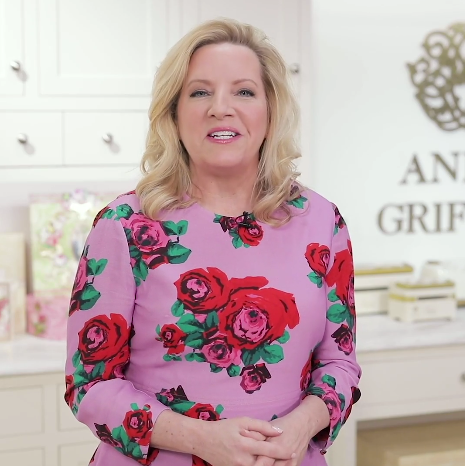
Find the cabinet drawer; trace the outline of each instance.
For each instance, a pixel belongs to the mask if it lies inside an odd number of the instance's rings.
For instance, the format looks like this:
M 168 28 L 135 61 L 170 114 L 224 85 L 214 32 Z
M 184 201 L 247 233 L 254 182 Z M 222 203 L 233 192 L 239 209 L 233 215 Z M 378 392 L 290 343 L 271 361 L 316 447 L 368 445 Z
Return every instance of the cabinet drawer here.
M 432 356 L 427 358 L 398 359 L 386 360 L 381 363 L 371 361 L 367 364 L 362 364 L 363 373 L 360 384 L 363 406 L 386 405 L 398 403 L 416 403 L 424 401 L 465 398 L 465 352 L 460 352 L 459 354 L 445 358 Z
M 0 422 L 0 437 L 4 438 L 13 436 L 43 432 L 43 421 L 45 414 L 43 408 L 44 404 L 42 387 L 38 386 L 37 387 L 2 389 L 0 391 L 0 412 L 3 419 L 8 419 L 8 422 Z
M 148 119 L 147 112 L 84 113 L 72 112 L 66 113 L 64 119 L 65 133 L 65 165 L 138 165 L 145 150 L 145 143 L 148 126 Z
M 91 442 L 82 443 L 69 445 L 59 445 L 59 466 L 88 466 L 89 462 L 97 447 L 99 443 L 99 439 L 95 439 L 95 441 Z
M 62 135 L 61 114 L 50 112 L 45 113 L 1 112 L 0 117 L 0 166 L 45 166 L 62 164 Z
M 12 465 L 17 466 L 45 466 L 44 456 L 44 450 L 38 448 L 36 449 L 0 451 L 0 464 L 3 465 L 8 466 Z

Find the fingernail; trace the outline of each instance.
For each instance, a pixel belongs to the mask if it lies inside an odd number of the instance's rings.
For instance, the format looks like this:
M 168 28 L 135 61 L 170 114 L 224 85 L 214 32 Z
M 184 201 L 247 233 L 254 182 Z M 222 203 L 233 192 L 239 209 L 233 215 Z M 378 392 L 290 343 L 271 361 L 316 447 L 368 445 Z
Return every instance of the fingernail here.
M 276 426 L 272 426 L 273 429 L 280 433 L 284 432 L 283 431 L 282 429 Z

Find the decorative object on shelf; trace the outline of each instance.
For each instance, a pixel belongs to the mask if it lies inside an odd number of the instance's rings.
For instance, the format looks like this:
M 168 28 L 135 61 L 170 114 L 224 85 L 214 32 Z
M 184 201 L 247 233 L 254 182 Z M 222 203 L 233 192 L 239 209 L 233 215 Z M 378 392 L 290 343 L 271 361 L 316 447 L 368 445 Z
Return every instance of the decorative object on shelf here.
M 0 341 L 10 340 L 13 336 L 13 315 L 10 296 L 10 287 L 8 282 L 3 280 L 5 275 L 3 270 L 0 270 Z
M 87 236 L 97 213 L 116 197 L 114 193 L 98 194 L 82 190 L 76 190 L 69 193 L 31 196 L 30 211 L 32 274 L 32 294 L 28 296 L 27 314 L 28 318 L 27 332 L 37 336 L 52 339 L 66 339 L 66 325 L 72 289 L 78 265 Z
M 27 332 L 35 336 L 53 340 L 62 340 L 66 339 L 66 333 L 70 295 L 69 291 L 65 290 L 54 290 L 52 291 L 39 291 L 33 294 L 27 295 L 27 313 L 28 321 Z
M 10 303 L 11 313 L 14 319 L 12 323 L 13 330 L 15 334 L 22 334 L 26 332 L 26 254 L 25 237 L 23 233 L 2 233 L 0 236 L 0 270 L 4 270 L 4 280 L 9 283 Z
M 446 280 L 450 280 L 454 282 L 456 286 L 456 297 L 458 306 L 465 306 L 465 257 L 461 259 L 446 260 L 439 262 L 428 262 L 421 268 L 420 281 L 425 282 Z
M 355 301 L 358 315 L 381 313 L 386 313 L 388 310 L 388 302 L 389 286 L 397 281 L 408 281 L 413 279 L 413 267 L 407 264 L 380 264 L 378 265 L 365 265 L 355 266 L 354 279 L 354 285 Z
M 360 431 L 357 437 L 357 460 L 358 466 L 465 466 L 465 421 L 450 421 L 448 422 L 437 422 L 433 424 L 424 424 Z
M 422 282 L 410 283 L 401 282 L 391 285 L 389 289 L 388 312 L 389 316 L 403 322 L 411 322 L 440 319 L 446 318 L 451 319 L 455 319 L 457 311 L 457 302 L 455 296 L 455 283 L 451 281 L 426 283 Z

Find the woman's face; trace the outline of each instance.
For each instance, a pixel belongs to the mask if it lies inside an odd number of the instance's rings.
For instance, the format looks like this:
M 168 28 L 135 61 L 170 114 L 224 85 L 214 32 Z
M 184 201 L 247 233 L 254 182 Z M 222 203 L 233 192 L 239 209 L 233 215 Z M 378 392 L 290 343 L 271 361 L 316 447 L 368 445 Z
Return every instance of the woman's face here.
M 182 88 L 177 108 L 177 120 L 179 135 L 190 157 L 191 170 L 207 172 L 222 176 L 257 169 L 259 157 L 259 149 L 267 133 L 268 123 L 267 101 L 261 75 L 261 66 L 255 53 L 247 47 L 228 43 L 205 45 L 194 53 L 189 64 L 188 73 Z

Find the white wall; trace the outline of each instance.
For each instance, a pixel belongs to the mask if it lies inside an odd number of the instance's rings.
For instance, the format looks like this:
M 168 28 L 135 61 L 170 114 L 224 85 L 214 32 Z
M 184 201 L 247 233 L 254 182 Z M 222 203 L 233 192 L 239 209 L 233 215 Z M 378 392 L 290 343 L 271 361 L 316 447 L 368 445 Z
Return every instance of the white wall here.
M 460 258 L 465 262 L 465 127 L 456 131 L 444 131 L 428 118 L 415 97 L 416 90 L 411 82 L 406 63 L 413 63 L 425 54 L 422 44 L 427 34 L 435 30 L 444 30 L 452 24 L 465 21 L 465 2 L 461 0 L 391 0 L 387 1 L 359 0 L 317 0 L 312 2 L 311 23 L 311 51 L 312 77 L 311 106 L 312 186 L 339 206 L 349 225 L 352 236 L 356 263 L 396 262 L 404 260 L 419 267 L 426 260 Z M 404 231 L 389 235 L 383 233 L 377 223 L 379 211 L 386 204 L 424 203 L 429 211 L 424 218 L 426 226 L 432 229 L 436 224 L 434 204 L 456 202 L 456 227 L 454 232 L 428 233 L 419 230 L 407 233 L 408 225 L 403 226 Z M 417 183 L 419 176 L 410 173 L 407 184 L 401 184 L 413 155 L 417 156 L 425 177 L 429 182 L 433 177 L 433 156 L 435 150 L 452 162 L 452 152 L 459 152 L 458 180 L 454 181 L 442 167 L 438 167 L 438 183 Z M 443 230 L 448 222 L 448 205 L 443 205 Z M 462 91 L 461 110 L 465 113 L 465 83 L 457 92 Z M 394 227 L 393 215 L 388 215 L 386 225 L 390 229 Z M 462 42 L 461 55 L 465 65 L 465 46 Z

